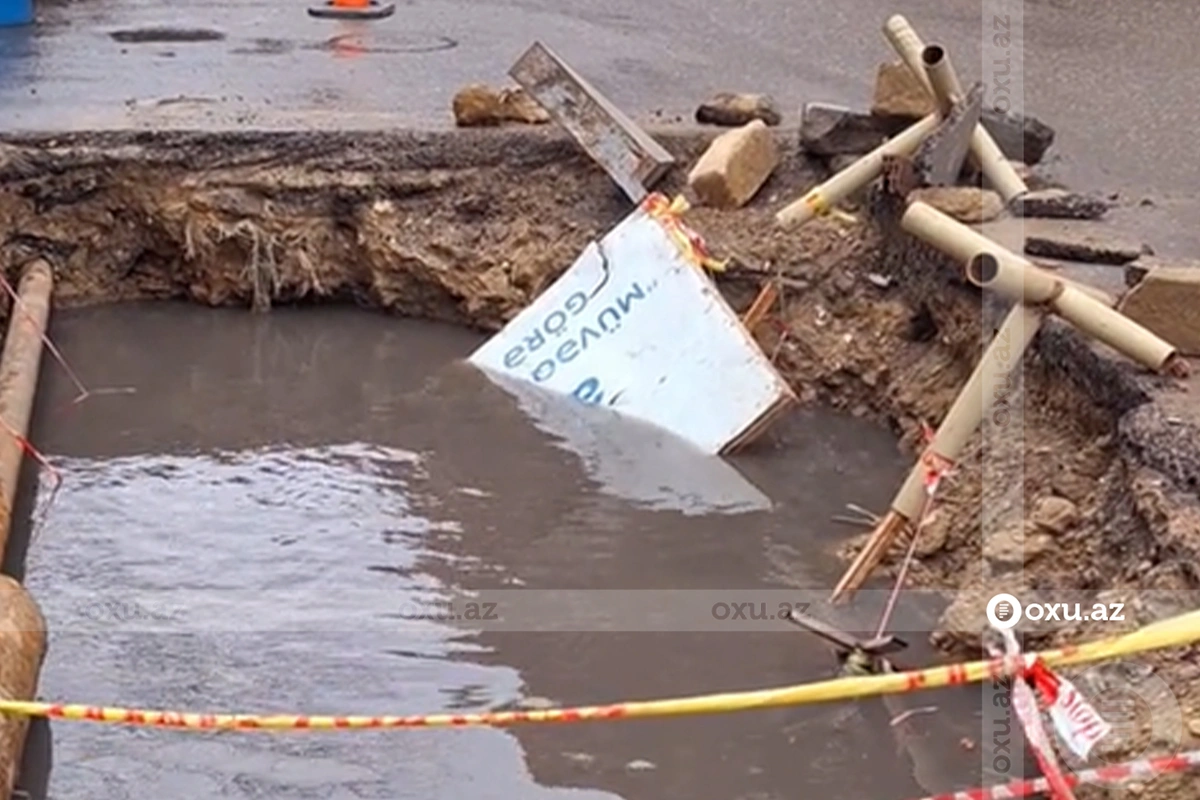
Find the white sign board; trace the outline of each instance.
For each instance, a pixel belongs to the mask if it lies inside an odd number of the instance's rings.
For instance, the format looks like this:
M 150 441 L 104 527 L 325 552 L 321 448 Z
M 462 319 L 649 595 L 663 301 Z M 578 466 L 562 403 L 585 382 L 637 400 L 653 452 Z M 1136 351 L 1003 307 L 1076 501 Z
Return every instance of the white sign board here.
M 552 393 L 529 383 L 491 373 L 490 380 L 511 395 L 539 429 L 558 439 L 559 446 L 578 455 L 586 473 L 602 491 L 647 509 L 678 512 L 685 515 L 732 514 L 769 511 L 774 507 L 770 499 L 725 460 L 708 455 L 666 430 L 614 412 L 602 406 L 579 403 L 572 398 Z
M 484 370 L 527 382 L 586 403 L 597 404 L 668 430 L 708 454 L 726 453 L 756 436 L 775 417 L 795 401 L 795 395 L 773 367 L 702 269 L 690 259 L 661 222 L 640 207 L 598 242 L 591 244 L 569 270 L 556 282 L 470 357 L 469 362 Z

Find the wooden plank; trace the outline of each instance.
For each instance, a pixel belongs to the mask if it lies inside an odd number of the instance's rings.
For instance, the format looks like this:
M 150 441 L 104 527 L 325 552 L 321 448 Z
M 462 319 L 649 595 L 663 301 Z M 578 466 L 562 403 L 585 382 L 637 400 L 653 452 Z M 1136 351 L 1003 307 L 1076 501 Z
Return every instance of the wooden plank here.
M 510 76 L 544 107 L 557 123 L 569 132 L 591 157 L 599 163 L 634 203 L 638 203 L 674 163 L 672 156 L 554 53 L 536 41 L 509 70 Z

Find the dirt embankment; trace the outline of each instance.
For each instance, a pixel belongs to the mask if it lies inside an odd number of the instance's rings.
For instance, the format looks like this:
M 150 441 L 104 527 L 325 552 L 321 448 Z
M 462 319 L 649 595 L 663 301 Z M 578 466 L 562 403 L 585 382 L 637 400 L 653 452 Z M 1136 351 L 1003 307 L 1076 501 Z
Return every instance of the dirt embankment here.
M 32 256 L 47 257 L 58 272 L 58 305 L 158 298 L 259 307 L 291 302 L 351 301 L 400 313 L 495 329 L 563 272 L 585 245 L 628 214 L 628 203 L 606 176 L 561 135 L 537 129 L 440 134 L 109 134 L 6 138 L 0 145 L 0 265 L 10 277 Z M 1128 603 L 1127 627 L 1178 611 L 1179 596 L 1150 597 L 1140 590 L 1195 590 L 1200 539 L 1200 401 L 1099 351 L 1060 324 L 1045 326 L 1026 359 L 1024 416 L 1002 435 L 978 436 L 949 483 L 922 546 L 913 581 L 959 591 L 940 638 L 945 646 L 976 645 L 987 597 L 1001 590 L 1071 590 Z M 936 426 L 979 357 L 985 326 L 999 321 L 941 257 L 862 209 L 858 225 L 818 221 L 797 232 L 779 231 L 773 213 L 822 176 L 823 166 L 797 152 L 795 135 L 786 134 L 784 162 L 751 207 L 731 213 L 697 208 L 688 217 L 717 255 L 735 260 L 721 284 L 736 309 L 748 305 L 765 273 L 784 278 L 781 305 L 758 335 L 806 401 L 827 403 L 888 423 L 914 448 L 921 419 Z M 1192 719 L 1200 718 L 1200 697 L 1190 686 L 1200 672 L 1199 652 L 1154 657 Z M 1003 546 L 1016 546 L 1027 587 L 983 574 L 982 524 Z M 658 138 L 687 165 L 701 152 L 711 135 L 675 132 Z M 677 173 L 660 188 L 669 193 L 682 186 Z M 1084 633 L 1113 632 L 1111 623 Z

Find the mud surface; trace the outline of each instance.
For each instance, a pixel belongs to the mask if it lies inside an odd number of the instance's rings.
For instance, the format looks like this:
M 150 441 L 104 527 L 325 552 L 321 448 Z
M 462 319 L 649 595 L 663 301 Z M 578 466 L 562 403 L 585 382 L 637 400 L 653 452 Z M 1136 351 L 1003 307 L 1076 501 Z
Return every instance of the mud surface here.
M 771 511 L 702 515 L 624 498 L 585 469 L 581 457 L 539 431 L 506 396 L 454 361 L 480 340 L 461 330 L 347 310 L 276 311 L 266 316 L 177 305 L 128 306 L 57 313 L 52 334 L 85 383 L 101 392 L 68 411 L 75 387 L 48 369 L 35 435 L 64 482 L 29 556 L 28 585 L 43 605 L 53 631 L 41 688 L 44 697 L 181 709 L 333 713 L 407 713 L 510 708 L 533 696 L 565 705 L 736 689 L 826 677 L 834 663 L 826 650 L 798 633 L 465 633 L 458 628 L 396 618 L 429 609 L 450 587 L 731 590 L 826 586 L 839 569 L 828 519 L 846 502 L 883 503 L 905 462 L 884 430 L 824 412 L 800 412 L 774 433 L 776 446 L 740 463 L 776 504 Z M 157 797 L 517 798 L 547 796 L 654 798 L 791 798 L 796 790 L 899 799 L 978 779 L 978 759 L 960 753 L 955 743 L 978 727 L 975 693 L 925 697 L 945 710 L 920 722 L 917 766 L 895 739 L 883 705 L 835 706 L 682 720 L 537 729 L 292 735 L 172 733 L 65 723 L 52 725 L 50 797 Z

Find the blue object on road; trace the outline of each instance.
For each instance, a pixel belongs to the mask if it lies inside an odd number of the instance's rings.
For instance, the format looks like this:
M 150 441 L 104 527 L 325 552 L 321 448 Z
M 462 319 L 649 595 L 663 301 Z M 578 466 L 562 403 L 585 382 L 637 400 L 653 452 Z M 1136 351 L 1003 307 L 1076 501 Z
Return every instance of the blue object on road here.
M 33 0 L 0 0 L 0 27 L 27 25 L 34 21 L 34 15 Z

